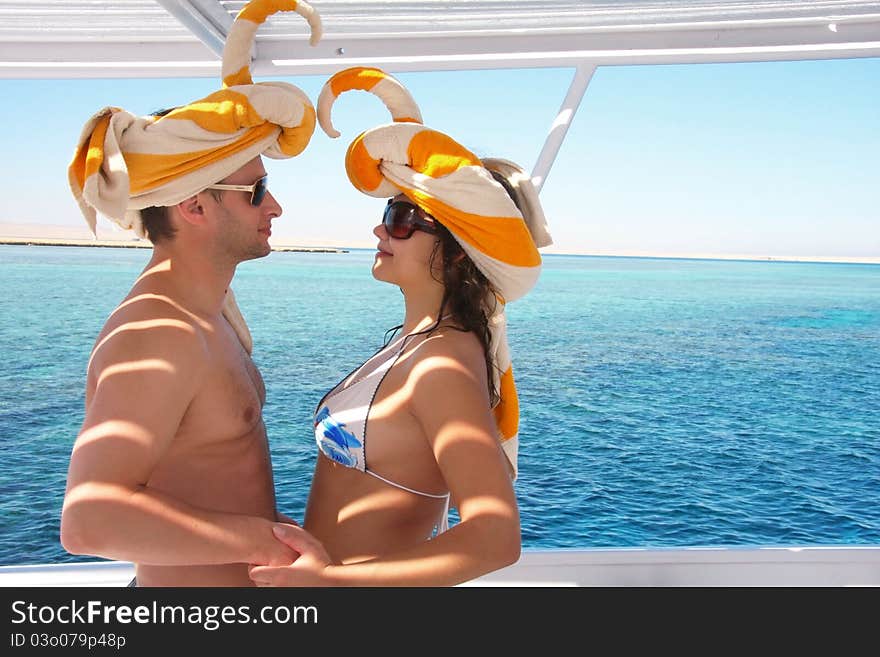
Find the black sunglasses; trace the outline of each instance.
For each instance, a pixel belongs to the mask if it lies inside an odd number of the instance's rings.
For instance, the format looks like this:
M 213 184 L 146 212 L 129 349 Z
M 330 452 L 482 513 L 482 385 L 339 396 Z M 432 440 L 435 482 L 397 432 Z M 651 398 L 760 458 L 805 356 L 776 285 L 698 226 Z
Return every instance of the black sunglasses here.
M 265 175 L 251 185 L 215 184 L 210 186 L 205 189 L 231 190 L 236 191 L 247 191 L 251 193 L 250 206 L 258 207 L 262 202 L 268 189 L 268 175 Z
M 389 235 L 396 239 L 409 239 L 417 229 L 433 235 L 438 233 L 437 225 L 431 216 L 416 205 L 408 201 L 402 200 L 394 201 L 393 199 L 388 202 L 383 215 L 383 223 Z

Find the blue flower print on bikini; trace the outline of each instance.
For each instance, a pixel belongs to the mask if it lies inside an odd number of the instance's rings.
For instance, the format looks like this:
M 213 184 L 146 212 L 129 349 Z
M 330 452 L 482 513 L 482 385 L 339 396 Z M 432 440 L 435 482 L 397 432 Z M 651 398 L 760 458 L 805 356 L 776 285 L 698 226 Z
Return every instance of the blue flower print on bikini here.
M 356 449 L 361 448 L 362 444 L 355 435 L 345 429 L 345 424 L 337 422 L 330 414 L 329 408 L 325 406 L 315 415 L 315 428 L 321 425 L 323 436 L 319 443 L 322 452 L 331 459 L 347 467 L 353 467 L 357 464 L 357 460 L 351 452 L 352 448 Z

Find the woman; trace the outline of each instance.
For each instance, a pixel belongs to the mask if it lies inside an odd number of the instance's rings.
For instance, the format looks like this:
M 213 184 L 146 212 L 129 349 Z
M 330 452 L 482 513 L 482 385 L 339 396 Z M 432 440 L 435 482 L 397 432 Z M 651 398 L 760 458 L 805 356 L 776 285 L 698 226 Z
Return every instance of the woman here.
M 401 288 L 406 310 L 399 334 L 327 394 L 315 408 L 315 433 L 319 453 L 305 518 L 305 531 L 289 525 L 276 525 L 276 535 L 302 555 L 289 567 L 251 567 L 251 577 L 258 585 L 437 586 L 456 584 L 516 562 L 520 553 L 520 525 L 512 480 L 516 473 L 516 435 L 518 412 L 505 330 L 504 305 L 532 288 L 541 267 L 536 245 L 550 244 L 534 188 L 517 166 L 502 160 L 480 160 L 447 136 L 423 127 L 417 106 L 399 82 L 379 70 L 357 68 L 337 73 L 325 86 L 318 103 L 318 119 L 328 135 L 337 136 L 329 119 L 333 99 L 347 89 L 370 90 L 384 100 L 396 122 L 362 133 L 347 150 L 346 167 L 352 183 L 363 192 L 389 199 L 374 233 L 378 240 L 373 277 Z M 447 515 L 453 499 L 461 521 L 447 530 Z

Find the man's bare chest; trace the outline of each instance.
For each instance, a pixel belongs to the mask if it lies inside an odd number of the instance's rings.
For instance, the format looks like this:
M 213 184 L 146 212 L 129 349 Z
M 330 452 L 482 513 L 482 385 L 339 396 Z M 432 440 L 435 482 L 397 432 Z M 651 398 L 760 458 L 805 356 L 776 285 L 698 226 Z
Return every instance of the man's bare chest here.
M 200 386 L 188 408 L 181 424 L 181 430 L 188 434 L 210 440 L 232 439 L 258 431 L 263 432 L 262 410 L 265 400 L 265 389 L 262 376 L 250 357 L 241 347 L 234 335 L 222 335 L 208 341 L 208 365 Z

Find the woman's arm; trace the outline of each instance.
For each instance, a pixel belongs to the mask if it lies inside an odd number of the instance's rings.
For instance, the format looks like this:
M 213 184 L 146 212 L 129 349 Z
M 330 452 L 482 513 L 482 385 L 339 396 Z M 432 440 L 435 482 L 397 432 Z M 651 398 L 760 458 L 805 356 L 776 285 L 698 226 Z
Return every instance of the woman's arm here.
M 410 410 L 420 423 L 459 511 L 461 522 L 435 538 L 408 549 L 354 564 L 333 565 L 319 541 L 300 528 L 283 525 L 275 525 L 276 536 L 301 555 L 292 565 L 285 567 L 252 567 L 250 576 L 259 586 L 446 586 L 460 583 L 513 563 L 519 558 L 521 545 L 519 518 L 514 491 L 489 409 L 484 360 L 481 349 L 472 335 L 463 333 L 428 339 L 417 349 L 408 380 L 410 388 Z

